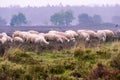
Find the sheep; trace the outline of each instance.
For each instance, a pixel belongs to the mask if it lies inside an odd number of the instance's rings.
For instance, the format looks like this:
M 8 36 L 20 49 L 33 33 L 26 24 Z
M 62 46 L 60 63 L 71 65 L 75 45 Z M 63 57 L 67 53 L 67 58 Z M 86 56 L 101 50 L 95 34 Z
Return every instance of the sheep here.
M 6 41 L 7 43 L 7 37 L 3 36 L 0 40 L 0 41 L 3 45 Z
M 29 42 L 34 43 L 43 43 L 48 45 L 50 43 L 46 41 L 44 37 L 44 33 L 39 33 L 41 34 L 36 35 L 38 34 L 28 34 L 27 37 Z
M 28 32 L 32 34 L 39 34 L 39 32 L 34 30 L 29 30 Z
M 75 41 L 75 39 L 78 35 L 75 31 L 71 30 L 67 30 L 66 32 L 65 30 L 65 34 L 67 38 L 73 41 Z
M 47 33 L 53 34 L 59 36 L 58 42 L 59 40 L 63 43 L 65 41 L 69 42 L 70 40 L 67 38 L 65 33 L 57 31 L 50 31 Z
M 86 32 L 86 30 L 77 30 L 77 33 Z
M 86 30 L 86 34 L 87 32 L 90 36 L 90 40 L 97 39 L 98 41 L 98 37 L 96 32 L 92 30 Z
M 18 42 L 23 43 L 25 41 L 20 37 L 14 37 L 13 40 L 14 42 Z
M 2 34 L 5 38 L 6 37 L 8 42 L 12 42 L 13 39 L 4 32 L 0 34 Z
M 59 33 L 59 31 L 52 30 L 47 33 Z
M 38 37 L 35 38 L 35 43 L 43 43 L 48 45 L 50 43 L 46 41 L 45 37 L 41 34 L 39 34 Z
M 92 30 L 78 30 L 77 32 L 79 35 L 80 40 L 79 38 L 80 41 L 82 39 L 86 44 L 86 46 L 96 46 L 97 45 L 99 40 L 98 36 L 96 32 Z
M 39 36 L 35 34 L 28 34 L 27 37 L 27 42 L 35 43 L 33 42 L 35 42 L 35 38 Z
M 106 35 L 106 41 L 112 41 L 115 37 L 115 35 L 113 31 L 111 30 L 102 30 L 100 31 L 104 31 Z
M 21 31 L 15 31 L 12 36 L 13 37 L 17 37 L 15 36 L 21 37 L 24 41 L 28 41 L 28 37 L 27 37 L 30 33 L 29 32 Z
M 9 36 L 4 32 L 0 33 L 4 36 Z
M 106 40 L 106 33 L 102 30 L 97 30 L 97 35 L 99 39 L 99 42 L 105 42 Z
M 46 41 L 47 40 L 54 41 L 61 41 L 59 38 L 59 36 L 55 34 L 50 33 L 46 33 L 45 36 Z
M 21 31 L 15 31 L 14 33 L 13 31 L 12 37 L 20 36 Z
M 97 39 L 98 37 L 97 38 L 97 33 L 95 31 L 91 30 L 78 30 L 77 33 L 82 33 L 80 32 L 88 33 L 90 37 L 90 41 L 92 39 Z
M 7 41 L 9 42 L 13 42 L 13 39 L 9 36 L 7 36 Z
M 65 32 L 65 33 L 70 34 L 72 35 L 70 36 L 74 36 L 74 37 L 79 35 L 74 31 L 72 30 L 68 30 L 66 31 Z
M 115 35 L 117 40 L 120 40 L 120 30 L 118 30 L 114 32 Z
M 70 41 L 63 32 L 48 32 L 45 36 L 46 39 L 51 40 L 55 40 L 53 41 L 57 40 L 55 41 L 60 42 L 62 43 L 66 41 L 69 42 Z
M 12 42 L 12 38 L 9 36 L 4 32 L 2 33 L 1 34 L 0 42 L 3 44 L 7 42 Z
M 81 40 L 85 41 L 86 42 L 90 40 L 90 35 L 84 31 L 82 31 L 78 30 L 77 32 L 80 39 Z

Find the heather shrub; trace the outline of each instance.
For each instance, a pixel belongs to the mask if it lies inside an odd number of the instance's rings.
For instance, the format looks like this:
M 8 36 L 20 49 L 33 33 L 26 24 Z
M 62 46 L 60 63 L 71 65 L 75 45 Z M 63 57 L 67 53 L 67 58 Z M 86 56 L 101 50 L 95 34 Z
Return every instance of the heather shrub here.
M 8 60 L 9 60 L 16 63 L 27 64 L 37 64 L 38 62 L 38 61 L 34 59 L 32 55 L 28 53 L 23 50 L 19 49 L 13 49 L 9 51 L 8 52 Z
M 120 54 L 116 55 L 118 56 L 113 57 L 110 63 L 110 66 L 116 69 L 120 70 Z

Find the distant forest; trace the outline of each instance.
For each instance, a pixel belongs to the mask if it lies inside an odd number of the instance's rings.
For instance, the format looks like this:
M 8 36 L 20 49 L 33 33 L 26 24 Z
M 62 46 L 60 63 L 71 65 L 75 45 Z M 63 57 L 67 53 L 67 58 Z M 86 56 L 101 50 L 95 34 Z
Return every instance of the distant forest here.
M 78 24 L 78 15 L 83 13 L 87 13 L 88 15 L 92 16 L 96 14 L 96 15 L 100 15 L 103 21 L 103 22 L 116 23 L 119 24 L 120 22 L 120 7 L 119 5 L 113 6 L 107 6 L 109 5 L 103 6 L 93 6 L 95 7 L 91 6 L 93 7 L 87 6 L 65 6 L 65 7 L 61 5 L 62 6 L 53 6 L 47 5 L 49 6 L 39 7 L 28 7 L 30 6 L 22 8 L 18 6 L 6 7 L 7 8 L 3 7 L 5 8 L 1 7 L 0 10 L 0 17 L 1 17 L 6 20 L 6 21 L 9 25 L 11 19 L 14 14 L 17 14 L 21 12 L 22 13 L 25 15 L 28 22 L 27 25 L 51 25 L 50 19 L 51 15 L 52 15 L 58 12 L 63 11 L 71 10 L 72 11 L 75 18 L 72 23 L 72 25 L 74 25 Z M 117 21 L 115 22 L 115 21 L 117 17 Z

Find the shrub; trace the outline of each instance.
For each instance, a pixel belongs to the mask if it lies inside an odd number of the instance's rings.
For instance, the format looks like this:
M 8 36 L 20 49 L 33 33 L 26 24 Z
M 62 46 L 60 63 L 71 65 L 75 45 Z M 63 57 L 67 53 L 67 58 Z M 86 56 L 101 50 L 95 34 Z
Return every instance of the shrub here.
M 15 64 L 16 63 L 12 63 L 8 61 L 4 61 L 0 63 L 0 76 L 0 80 L 3 80 L 1 78 L 2 78 L 6 77 L 10 79 L 10 78 L 15 79 L 22 79 L 23 74 L 24 76 L 25 71 L 23 67 L 23 66 Z M 8 79 L 3 79 L 5 80 L 6 80 Z
M 70 74 L 70 76 L 73 76 L 77 78 L 80 78 L 81 76 L 80 72 L 79 72 L 76 70 L 72 71 Z
M 30 74 L 26 74 L 22 77 L 24 77 L 24 80 L 33 80 L 32 76 Z
M 90 80 L 97 80 L 99 79 L 102 80 L 100 79 L 104 80 L 102 79 L 107 80 L 120 80 L 120 70 L 111 70 L 107 68 L 107 67 L 100 63 L 98 63 L 96 68 L 94 68 L 92 72 L 92 76 Z
M 26 75 L 26 78 L 31 78 L 29 79 L 33 78 L 31 79 L 37 79 L 35 80 L 39 79 L 38 80 L 44 79 L 45 80 L 48 76 L 48 72 L 49 72 L 47 68 L 44 66 L 37 64 L 35 65 L 29 65 L 27 68 L 27 69 L 29 73 L 29 74 Z M 30 77 L 30 76 L 31 76 L 32 77 Z
M 46 80 L 75 80 L 77 79 L 72 76 L 59 75 L 52 75 L 51 77 Z
M 107 59 L 111 57 L 111 52 L 108 50 L 104 50 L 103 49 L 96 51 L 96 52 L 98 56 L 99 54 L 100 58 Z
M 32 57 L 34 56 L 32 56 L 26 52 L 22 50 L 18 49 L 14 49 L 8 52 L 8 59 L 13 62 L 18 63 L 20 63 L 25 64 L 23 63 L 30 64 L 35 64 L 39 62 Z
M 120 54 L 116 55 L 118 56 L 113 57 L 110 63 L 111 68 L 112 67 L 120 70 Z
M 92 50 L 91 49 L 87 49 L 86 48 L 85 53 L 89 53 L 88 54 L 92 52 Z
M 83 60 L 79 60 L 77 63 L 77 65 L 74 71 L 78 71 L 76 72 L 80 74 L 79 75 L 82 77 L 80 78 L 85 78 L 85 77 L 90 75 L 91 66 L 90 68 L 89 65 L 90 67 L 90 63 Z
M 52 65 L 50 69 L 50 73 L 55 74 L 61 74 L 65 72 L 65 70 L 64 66 L 60 64 L 55 64 L 57 65 Z
M 79 48 L 80 49 L 76 49 L 74 52 L 74 57 L 81 58 L 82 58 L 85 52 L 85 51 Z
M 74 62 L 70 62 L 66 61 L 68 62 L 64 62 L 65 69 L 74 70 L 75 69 L 77 64 Z
M 99 63 L 98 63 L 96 68 L 94 68 L 92 72 L 93 72 L 92 75 L 92 79 L 96 80 L 102 78 L 100 79 L 105 79 L 105 77 L 109 75 L 109 71 L 103 64 Z

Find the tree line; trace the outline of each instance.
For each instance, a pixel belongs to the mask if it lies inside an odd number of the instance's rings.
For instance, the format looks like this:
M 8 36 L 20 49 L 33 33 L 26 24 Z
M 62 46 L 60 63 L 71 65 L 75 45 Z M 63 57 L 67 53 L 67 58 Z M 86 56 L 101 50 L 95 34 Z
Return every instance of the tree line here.
M 86 13 L 79 14 L 77 18 L 75 18 L 73 12 L 70 10 L 66 11 L 62 11 L 55 13 L 54 14 L 50 16 L 50 23 L 51 21 L 52 25 L 59 26 L 68 26 L 72 24 L 70 23 L 72 23 L 74 19 L 78 19 L 78 23 L 81 24 L 98 24 L 103 23 L 103 21 L 101 17 L 101 16 L 96 14 L 92 16 Z M 19 26 L 26 25 L 28 22 L 26 17 L 25 14 L 21 13 L 20 13 L 13 15 L 10 21 L 10 26 Z M 120 17 L 118 16 L 113 16 L 112 21 L 114 23 L 120 23 Z M 0 26 L 5 26 L 7 24 L 6 20 L 0 17 Z
M 53 25 L 62 26 L 66 26 L 70 25 L 71 22 L 75 19 L 73 15 L 73 12 L 71 11 L 67 11 L 65 12 L 60 12 L 56 13 L 51 16 L 50 21 L 51 21 Z M 91 16 L 86 13 L 85 13 L 78 15 L 78 20 L 79 24 L 83 24 L 94 23 L 102 23 L 102 19 L 100 15 L 97 15 Z

